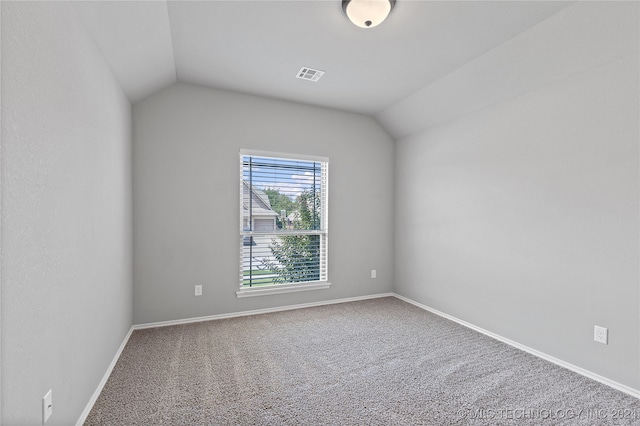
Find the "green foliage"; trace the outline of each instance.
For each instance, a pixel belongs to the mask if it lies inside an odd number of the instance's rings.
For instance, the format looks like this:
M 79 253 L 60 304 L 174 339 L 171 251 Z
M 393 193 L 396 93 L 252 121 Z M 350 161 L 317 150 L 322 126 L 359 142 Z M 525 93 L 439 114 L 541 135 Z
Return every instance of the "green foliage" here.
M 316 281 L 320 279 L 319 273 L 320 253 L 320 235 L 288 235 L 272 239 L 271 250 L 277 262 L 265 260 L 265 266 L 277 274 L 276 283 L 282 283 Z M 299 221 L 294 222 L 294 229 L 305 230 L 316 230 L 320 228 L 320 201 L 316 194 L 305 190 L 296 200 L 297 210 L 299 214 Z
M 296 203 L 290 199 L 287 195 L 281 193 L 276 189 L 267 188 L 263 192 L 268 196 L 272 209 L 279 214 L 283 210 L 285 210 L 287 215 L 293 211 L 297 209 Z
M 284 236 L 277 239 L 273 238 L 271 247 L 273 254 L 280 267 L 274 265 L 273 269 L 278 276 L 273 280 L 278 283 L 287 283 L 319 280 L 319 254 L 320 236 L 316 235 L 300 235 L 296 236 Z
M 300 220 L 295 224 L 294 229 L 313 230 L 318 230 L 320 227 L 320 200 L 317 194 L 306 191 L 297 197 L 296 202 L 299 206 Z

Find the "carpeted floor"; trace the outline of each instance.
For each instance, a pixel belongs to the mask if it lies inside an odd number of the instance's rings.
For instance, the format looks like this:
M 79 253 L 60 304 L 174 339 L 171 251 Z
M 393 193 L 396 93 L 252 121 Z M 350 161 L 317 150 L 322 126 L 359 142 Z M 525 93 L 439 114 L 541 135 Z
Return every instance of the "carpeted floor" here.
M 562 424 L 597 425 L 605 424 L 640 425 L 640 400 L 552 364 L 394 298 L 383 298 L 260 315 L 135 331 L 85 424 L 90 425 L 452 425 Z

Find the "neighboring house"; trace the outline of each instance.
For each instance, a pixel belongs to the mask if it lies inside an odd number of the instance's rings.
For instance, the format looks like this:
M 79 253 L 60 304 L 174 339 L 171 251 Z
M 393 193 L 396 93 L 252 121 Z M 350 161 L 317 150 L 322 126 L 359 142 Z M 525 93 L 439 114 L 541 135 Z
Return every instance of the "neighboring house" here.
M 279 214 L 272 209 L 268 196 L 261 190 L 254 187 L 252 189 L 247 181 L 243 181 L 243 229 L 257 231 L 272 231 L 276 229 L 276 219 Z M 249 228 L 249 209 L 251 209 L 252 226 Z M 251 199 L 249 196 L 251 193 Z
M 287 221 L 286 225 L 287 229 L 293 229 L 295 228 L 295 224 L 300 221 L 301 217 L 300 218 L 300 213 L 297 211 L 293 211 L 286 217 Z

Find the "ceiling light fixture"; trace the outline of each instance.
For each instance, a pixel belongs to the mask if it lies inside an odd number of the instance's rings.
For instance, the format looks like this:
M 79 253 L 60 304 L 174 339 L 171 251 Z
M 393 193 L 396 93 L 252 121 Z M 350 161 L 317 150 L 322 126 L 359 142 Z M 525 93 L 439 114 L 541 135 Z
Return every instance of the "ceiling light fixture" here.
M 387 17 L 395 5 L 396 0 L 342 0 L 342 6 L 343 10 L 352 23 L 361 28 L 372 28 L 383 22 Z

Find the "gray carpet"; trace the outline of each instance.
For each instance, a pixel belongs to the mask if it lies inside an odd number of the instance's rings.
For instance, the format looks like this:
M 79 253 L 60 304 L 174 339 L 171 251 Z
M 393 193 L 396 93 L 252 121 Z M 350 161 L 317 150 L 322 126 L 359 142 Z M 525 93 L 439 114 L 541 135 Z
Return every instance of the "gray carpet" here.
M 528 354 L 394 298 L 383 298 L 260 315 L 135 331 L 86 421 L 86 425 L 453 425 L 564 424 L 597 425 L 604 424 L 640 425 L 640 400 Z

